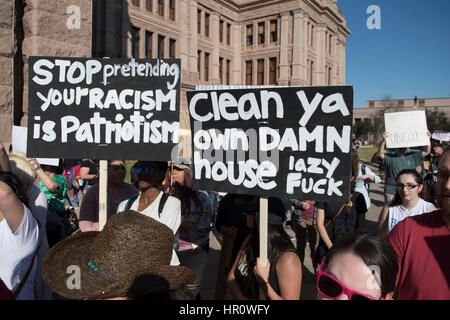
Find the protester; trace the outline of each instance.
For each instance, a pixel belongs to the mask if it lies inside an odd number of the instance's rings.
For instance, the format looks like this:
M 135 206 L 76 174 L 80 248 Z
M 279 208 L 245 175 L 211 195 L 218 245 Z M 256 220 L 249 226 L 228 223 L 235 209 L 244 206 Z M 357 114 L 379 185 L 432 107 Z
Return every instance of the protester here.
M 209 235 L 211 228 L 213 217 L 213 213 L 209 196 L 206 192 L 198 191 L 192 189 L 192 173 L 188 162 L 184 159 L 179 159 L 170 164 L 171 169 L 168 177 L 167 192 L 177 198 L 181 201 L 181 224 L 178 233 L 178 247 L 177 254 L 181 265 L 188 267 L 195 272 L 196 276 L 195 281 L 187 286 L 192 292 L 193 299 L 200 299 L 200 291 L 202 287 L 203 279 L 207 264 L 209 248 Z
M 438 205 L 441 209 L 428 213 L 407 218 L 397 224 L 387 236 L 387 240 L 396 252 L 400 272 L 397 277 L 397 299 L 404 300 L 450 300 L 450 257 L 449 253 L 450 243 L 450 149 L 447 147 L 439 163 L 436 187 L 436 196 Z
M 379 217 L 378 226 L 378 233 L 383 236 L 390 232 L 395 226 L 399 222 L 409 217 L 430 212 L 436 210 L 436 207 L 431 203 L 424 200 L 427 199 L 428 192 L 422 176 L 413 169 L 403 169 L 398 175 L 396 180 L 397 184 L 396 192 L 390 204 L 391 205 L 385 204 Z
M 162 190 L 162 182 L 164 181 L 168 166 L 167 162 L 151 161 L 144 161 L 140 160 L 133 165 L 133 169 L 136 175 L 138 185 L 142 194 L 132 196 L 128 199 L 120 202 L 117 212 L 129 210 L 137 211 L 166 225 L 172 230 L 174 235 L 176 235 L 180 226 L 181 218 L 181 201 L 174 197 L 166 195 Z M 171 265 L 179 265 L 179 260 L 174 249 L 172 257 Z
M 14 292 L 14 296 L 19 300 L 33 300 L 36 275 L 38 268 L 38 263 L 35 261 L 37 252 L 40 246 L 39 227 L 37 219 L 34 218 L 31 212 L 28 208 L 28 199 L 21 183 L 14 174 L 7 172 L 0 172 L 0 278 L 4 282 L 8 289 Z
M 171 292 L 195 280 L 195 273 L 183 266 L 170 266 L 174 239 L 173 231 L 165 225 L 151 218 L 137 212 L 130 210 L 112 215 L 101 232 L 84 232 L 74 234 L 50 249 L 42 265 L 42 274 L 45 280 L 56 293 L 68 299 L 135 299 L 142 298 L 162 300 L 171 298 Z M 71 274 L 66 272 L 73 266 L 78 266 L 82 279 L 70 281 Z
M 377 184 L 381 182 L 381 178 L 377 175 L 366 165 L 359 162 L 359 156 L 358 159 L 358 172 L 356 177 L 355 190 L 363 195 L 366 202 L 367 211 L 369 209 L 371 204 L 370 195 L 369 197 L 370 189 L 370 184 L 373 183 Z
M 27 195 L 29 200 L 29 207 L 33 215 L 39 222 L 40 226 L 39 231 L 41 240 L 37 255 L 37 268 L 34 290 L 35 288 L 34 295 L 36 300 L 48 300 L 52 298 L 52 293 L 49 287 L 42 279 L 40 272 L 40 266 L 49 247 L 45 228 L 47 220 L 47 199 L 45 194 L 34 183 L 36 176 L 34 168 L 24 155 L 26 154 L 17 153 L 9 156 L 9 159 L 11 171 L 19 180 L 22 184 L 23 188 Z
M 250 235 L 253 224 L 253 217 L 256 212 L 255 196 L 228 193 L 220 200 L 218 210 L 216 221 L 216 229 L 224 236 L 223 241 L 232 241 L 232 247 L 233 247 L 230 259 L 232 265 L 245 239 Z
M 363 195 L 355 190 L 356 180 L 356 176 L 358 169 L 358 164 L 354 153 L 352 157 L 351 191 L 349 203 L 334 203 L 316 202 L 317 212 L 317 228 L 320 238 L 319 244 L 317 248 L 315 261 L 320 262 L 327 252 L 332 247 L 334 242 L 343 234 L 350 232 L 354 232 L 358 227 L 361 228 L 363 219 L 359 218 L 367 212 L 366 202 Z
M 318 292 L 317 299 L 324 300 L 391 300 L 395 289 L 395 280 L 398 273 L 398 267 L 396 261 L 396 254 L 386 241 L 379 236 L 374 234 L 368 234 L 348 233 L 341 236 L 326 255 L 317 272 L 316 288 Z
M 302 264 L 290 239 L 283 227 L 283 223 L 286 219 L 286 211 L 282 201 L 278 198 L 268 197 L 268 231 L 267 254 L 268 260 L 265 265 L 260 261 L 259 254 L 259 216 L 256 220 L 256 225 L 252 230 L 252 234 L 245 240 L 233 265 L 228 276 L 228 286 L 233 297 L 238 300 L 253 299 L 259 299 L 259 289 L 270 300 L 296 300 L 300 299 L 302 275 Z
M 67 195 L 70 201 L 71 205 L 75 208 L 79 208 L 82 202 L 81 189 L 82 180 L 80 175 L 81 159 L 63 159 L 63 164 L 64 172 L 63 174 L 67 181 L 68 194 Z
M 0 278 L 0 301 L 5 300 L 15 300 L 15 297 L 12 291 L 8 289 L 2 280 Z
M 123 201 L 138 193 L 136 189 L 133 185 L 124 182 L 126 174 L 126 168 L 124 160 L 109 160 L 108 163 L 107 198 L 107 217 L 108 219 L 117 212 L 119 204 Z M 99 219 L 99 182 L 89 189 L 84 197 L 80 212 L 80 220 L 79 224 L 81 231 L 98 231 L 99 227 L 98 223 Z
M 435 193 L 436 195 L 435 189 L 437 178 L 437 171 L 440 159 L 443 153 L 444 147 L 442 143 L 435 143 L 433 146 L 433 151 L 430 155 L 430 162 L 425 178 L 425 183 L 429 191 L 429 195 L 427 201 L 435 203 Z
M 291 199 L 291 203 L 294 209 L 292 216 L 293 229 L 296 237 L 296 249 L 302 263 L 304 263 L 306 243 L 308 238 L 310 251 L 310 255 L 313 262 L 313 267 L 315 270 L 317 266 L 314 259 L 319 239 L 317 230 L 314 219 L 316 209 L 315 206 L 315 201 L 311 200 L 305 200 L 301 201 L 296 199 Z
M 62 174 L 63 170 L 61 164 L 57 166 L 45 165 L 41 166 L 35 158 L 31 160 L 38 178 L 40 179 L 38 186 L 45 194 L 47 199 L 47 214 L 46 231 L 49 247 L 51 247 L 66 237 L 72 232 L 69 219 L 66 212 L 67 181 Z
M 83 159 L 80 166 L 80 177 L 83 181 L 83 195 L 85 195 L 88 189 L 97 183 L 98 183 L 99 173 L 99 160 L 89 159 Z
M 382 141 L 379 146 L 378 153 L 379 157 L 383 160 L 383 164 L 386 170 L 385 189 L 385 203 L 389 204 L 396 190 L 396 184 L 395 180 L 399 172 L 404 169 L 415 169 L 419 166 L 422 166 L 423 157 L 427 156 L 431 151 L 431 147 L 429 143 L 423 152 L 416 151 L 407 153 L 405 148 L 395 148 L 395 155 L 384 154 L 384 150 L 385 144 L 389 134 L 388 132 L 384 132 Z M 427 135 L 431 138 L 431 133 L 427 130 Z

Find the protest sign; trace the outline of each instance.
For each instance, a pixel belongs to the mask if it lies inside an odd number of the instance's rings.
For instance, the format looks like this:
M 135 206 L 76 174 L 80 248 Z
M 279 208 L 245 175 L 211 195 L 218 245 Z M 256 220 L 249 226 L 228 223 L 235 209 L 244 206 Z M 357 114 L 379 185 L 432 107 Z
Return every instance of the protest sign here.
M 389 135 L 386 140 L 386 148 L 403 148 L 429 145 L 430 140 L 427 134 L 427 127 L 425 111 L 409 111 L 407 112 L 401 112 L 385 113 L 385 130 Z
M 450 134 L 449 132 L 435 131 L 432 135 L 432 139 L 442 141 L 446 141 L 446 142 L 450 141 Z
M 12 131 L 12 150 L 13 154 L 18 153 L 22 153 L 26 154 L 27 146 L 27 134 L 28 128 L 19 126 L 13 126 Z M 58 166 L 60 159 L 56 158 L 36 158 L 40 165 L 45 165 Z
M 29 102 L 27 155 L 31 157 L 40 157 L 108 159 L 133 159 L 163 161 L 170 160 L 173 149 L 178 145 L 180 88 L 180 59 L 158 59 L 148 60 L 122 59 L 67 58 L 57 57 L 29 57 Z
M 193 154 L 193 178 L 194 188 L 223 192 L 249 194 L 263 196 L 295 197 L 320 201 L 345 202 L 349 201 L 351 161 L 351 138 L 353 99 L 353 86 L 340 86 L 338 87 L 284 87 L 194 91 L 187 92 L 189 110 L 191 123 Z

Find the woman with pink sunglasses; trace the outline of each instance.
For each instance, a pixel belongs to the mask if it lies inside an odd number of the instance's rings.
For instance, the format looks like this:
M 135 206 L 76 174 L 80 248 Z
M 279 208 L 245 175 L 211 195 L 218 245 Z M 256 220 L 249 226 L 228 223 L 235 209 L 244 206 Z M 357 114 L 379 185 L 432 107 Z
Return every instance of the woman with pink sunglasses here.
M 318 293 L 317 299 L 322 300 L 388 300 L 392 299 L 395 288 L 395 283 L 398 270 L 397 258 L 395 252 L 385 240 L 378 235 L 374 234 L 368 234 L 348 233 L 343 235 L 335 242 L 333 246 L 327 254 L 317 271 L 316 286 Z

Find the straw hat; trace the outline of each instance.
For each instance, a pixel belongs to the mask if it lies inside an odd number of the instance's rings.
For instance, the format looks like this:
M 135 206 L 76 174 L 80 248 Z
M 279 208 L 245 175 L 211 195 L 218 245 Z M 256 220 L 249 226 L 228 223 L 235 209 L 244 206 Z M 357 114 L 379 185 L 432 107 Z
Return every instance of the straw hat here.
M 109 219 L 101 232 L 88 232 L 76 233 L 57 244 L 49 250 L 42 264 L 42 276 L 53 291 L 62 296 L 71 299 L 97 299 L 117 297 L 127 297 L 131 286 L 136 287 L 135 280 L 144 275 L 153 275 L 145 279 L 154 279 L 147 282 L 145 286 L 139 286 L 142 294 L 163 293 L 174 290 L 195 280 L 195 274 L 189 269 L 183 266 L 171 266 L 170 264 L 174 242 L 174 235 L 170 228 L 159 222 L 138 212 L 129 210 L 114 215 Z M 80 289 L 70 287 L 72 273 L 68 272 L 70 266 L 78 266 L 80 270 Z
M 18 176 L 19 180 L 29 186 L 34 183 L 36 178 L 36 174 L 35 170 L 33 166 L 27 159 L 24 153 L 19 152 L 9 156 L 9 161 L 12 173 Z

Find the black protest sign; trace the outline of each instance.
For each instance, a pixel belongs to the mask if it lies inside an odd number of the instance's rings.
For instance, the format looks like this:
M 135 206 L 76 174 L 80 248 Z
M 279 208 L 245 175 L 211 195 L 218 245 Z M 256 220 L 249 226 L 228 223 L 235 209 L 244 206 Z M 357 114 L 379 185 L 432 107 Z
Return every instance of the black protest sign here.
M 154 59 L 148 60 L 45 57 L 29 57 L 29 105 L 27 155 L 33 157 L 82 158 L 105 159 L 136 159 L 162 161 L 171 160 L 171 152 L 178 147 L 179 123 L 180 80 L 180 59 Z
M 336 202 L 345 202 L 349 200 L 351 167 L 351 139 L 353 100 L 353 86 L 337 86 L 333 87 L 276 87 L 270 88 L 187 92 L 192 134 L 194 188 L 208 190 L 265 196 L 274 196 Z

